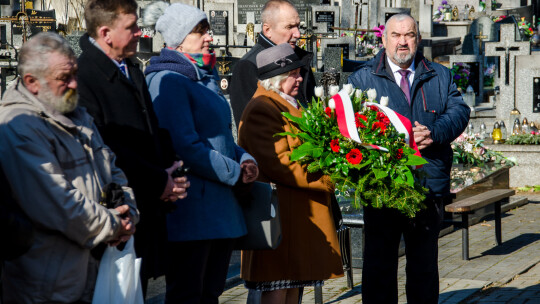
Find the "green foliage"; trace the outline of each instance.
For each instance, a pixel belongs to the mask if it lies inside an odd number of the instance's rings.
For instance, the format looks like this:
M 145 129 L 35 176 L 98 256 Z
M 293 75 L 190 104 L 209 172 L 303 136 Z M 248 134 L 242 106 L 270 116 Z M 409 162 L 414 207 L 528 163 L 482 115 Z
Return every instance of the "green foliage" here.
M 505 143 L 507 144 L 514 145 L 536 145 L 540 144 L 540 135 L 526 134 L 520 134 L 516 135 L 512 135 L 507 139 Z
M 412 167 L 427 163 L 422 157 L 414 155 L 415 151 L 406 144 L 403 134 L 398 133 L 386 116 L 375 107 L 366 107 L 363 103 L 367 100 L 366 93 L 356 94 L 352 98 L 354 110 L 357 116 L 357 124 L 359 136 L 363 144 L 360 144 L 345 137 L 340 133 L 335 111 L 327 107 L 325 100 L 313 100 L 308 107 L 303 109 L 301 117 L 296 117 L 287 112 L 282 114 L 296 124 L 296 131 L 277 134 L 279 136 L 289 136 L 302 139 L 302 144 L 294 149 L 290 156 L 291 161 L 296 161 L 307 166 L 308 172 L 320 172 L 329 176 L 334 183 L 337 190 L 347 196 L 354 197 L 352 205 L 357 208 L 361 205 L 370 205 L 376 208 L 386 207 L 397 209 L 411 218 L 421 209 L 425 207 L 423 203 L 427 189 L 423 188 L 419 182 L 420 172 Z M 370 149 L 366 147 L 368 143 L 386 148 L 388 151 Z
M 488 163 L 506 164 L 511 166 L 515 165 L 514 161 L 507 158 L 501 153 L 485 147 L 484 140 L 472 135 L 468 135 L 464 133 L 451 143 L 453 151 L 453 164 L 462 164 L 482 167 Z

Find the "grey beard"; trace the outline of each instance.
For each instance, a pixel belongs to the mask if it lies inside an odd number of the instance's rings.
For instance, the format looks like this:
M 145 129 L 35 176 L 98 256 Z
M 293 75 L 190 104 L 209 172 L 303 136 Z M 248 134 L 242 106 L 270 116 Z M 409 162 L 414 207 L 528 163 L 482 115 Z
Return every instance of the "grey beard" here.
M 397 48 L 396 51 L 393 56 L 393 59 L 400 65 L 404 65 L 411 64 L 414 58 L 415 54 L 416 53 L 412 53 L 412 52 L 407 55 L 403 57 L 401 57 L 398 55 Z
M 48 86 L 43 86 L 41 91 L 39 93 L 37 97 L 48 104 L 54 109 L 62 114 L 72 113 L 76 108 L 78 104 L 77 91 L 73 89 L 69 89 L 61 96 L 56 96 Z

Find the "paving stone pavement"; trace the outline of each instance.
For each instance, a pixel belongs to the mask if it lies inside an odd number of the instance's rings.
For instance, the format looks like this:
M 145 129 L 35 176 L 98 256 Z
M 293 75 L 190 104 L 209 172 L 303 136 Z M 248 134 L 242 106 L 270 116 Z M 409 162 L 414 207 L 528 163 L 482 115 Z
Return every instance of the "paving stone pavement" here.
M 540 226 L 540 197 L 534 195 L 529 197 L 530 203 L 503 213 L 502 224 L 503 245 L 496 246 L 493 218 L 487 218 L 482 222 L 469 228 L 470 261 L 461 260 L 461 231 L 457 230 L 440 238 L 439 243 L 440 304 L 469 303 L 540 303 Z M 326 281 L 323 290 L 324 303 L 343 304 L 361 303 L 361 269 L 355 269 L 354 276 L 355 287 L 351 290 L 347 288 L 346 279 L 342 278 Z M 220 298 L 220 303 L 246 303 L 247 291 L 241 284 L 225 291 Z M 405 288 L 405 256 L 399 259 L 398 281 L 399 303 L 406 303 Z M 314 289 L 305 289 L 303 303 L 314 303 Z
M 540 262 L 526 272 L 517 276 L 510 282 L 501 286 L 492 288 L 477 294 L 469 299 L 469 303 L 479 304 L 498 303 L 540 303 Z

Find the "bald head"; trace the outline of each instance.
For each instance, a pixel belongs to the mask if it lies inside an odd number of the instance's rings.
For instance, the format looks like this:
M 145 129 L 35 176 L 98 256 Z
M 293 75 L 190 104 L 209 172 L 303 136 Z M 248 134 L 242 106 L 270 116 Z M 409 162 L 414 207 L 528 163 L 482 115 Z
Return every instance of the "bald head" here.
M 389 26 L 391 22 L 400 22 L 406 20 L 411 20 L 414 24 L 416 33 L 419 35 L 418 30 L 418 26 L 414 18 L 411 16 L 407 14 L 394 14 L 396 15 L 392 15 L 387 21 L 385 25 L 385 28 L 382 34 L 386 36 L 388 26 Z
M 418 45 L 421 40 L 421 38 L 418 32 L 418 27 L 416 21 L 411 16 L 404 14 L 398 14 L 391 17 L 387 22 L 384 31 L 382 40 L 386 51 L 386 56 L 395 64 L 403 69 L 407 69 L 413 61 L 416 54 Z
M 280 11 L 281 7 L 286 7 L 294 9 L 296 12 L 296 9 L 293 4 L 289 1 L 285 0 L 271 0 L 267 2 L 266 2 L 261 12 L 261 23 L 273 23 L 275 19 L 276 16 L 278 16 Z
M 297 40 L 300 36 L 299 28 L 300 20 L 297 10 L 289 1 L 283 0 L 270 0 L 265 5 L 261 13 L 262 29 L 263 34 L 274 43 L 278 45 L 284 43 L 289 43 L 294 48 L 296 44 Z

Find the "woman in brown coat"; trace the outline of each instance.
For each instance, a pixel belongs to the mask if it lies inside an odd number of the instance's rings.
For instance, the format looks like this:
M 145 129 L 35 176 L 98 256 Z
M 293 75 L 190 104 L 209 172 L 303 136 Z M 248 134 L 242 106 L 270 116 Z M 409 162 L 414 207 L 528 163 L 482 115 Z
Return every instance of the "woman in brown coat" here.
M 243 113 L 239 128 L 239 144 L 256 159 L 259 165 L 261 181 L 275 183 L 277 187 L 282 228 L 282 241 L 276 250 L 242 251 L 242 266 L 241 275 L 248 289 L 262 291 L 262 303 L 298 303 L 300 287 L 322 285 L 324 280 L 343 276 L 343 271 L 339 246 L 330 206 L 330 202 L 333 186 L 327 176 L 307 172 L 306 166 L 290 161 L 289 157 L 294 147 L 299 146 L 301 142 L 288 136 L 275 136 L 275 134 L 292 130 L 292 123 L 280 113 L 288 112 L 296 116 L 302 115 L 294 98 L 298 92 L 299 84 L 302 80 L 299 71 L 302 64 L 289 44 L 282 44 L 262 51 L 257 57 L 257 63 L 260 82 L 257 91 Z

